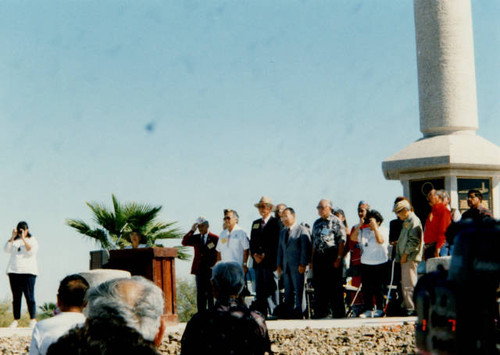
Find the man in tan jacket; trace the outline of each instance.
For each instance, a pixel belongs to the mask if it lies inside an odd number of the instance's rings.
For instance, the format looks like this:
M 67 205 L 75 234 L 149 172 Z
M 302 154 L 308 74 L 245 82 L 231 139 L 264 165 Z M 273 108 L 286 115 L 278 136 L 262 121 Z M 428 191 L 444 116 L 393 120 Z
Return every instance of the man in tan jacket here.
M 395 260 L 401 264 L 401 282 L 404 302 L 408 315 L 415 315 L 415 306 L 413 300 L 413 294 L 414 288 L 417 282 L 417 265 L 422 260 L 423 248 L 423 232 L 421 223 L 419 219 L 412 210 L 410 203 L 406 200 L 402 200 L 394 205 L 393 211 L 403 223 L 399 238 L 397 243 Z

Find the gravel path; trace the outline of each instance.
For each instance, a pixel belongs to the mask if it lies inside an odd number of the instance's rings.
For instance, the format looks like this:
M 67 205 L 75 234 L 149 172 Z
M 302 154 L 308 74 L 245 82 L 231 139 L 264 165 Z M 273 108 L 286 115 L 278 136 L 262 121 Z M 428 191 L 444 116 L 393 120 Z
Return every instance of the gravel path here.
M 270 336 L 273 343 L 272 348 L 276 355 L 293 354 L 319 355 L 331 354 L 415 354 L 414 324 L 408 324 L 401 326 L 388 326 L 349 328 L 311 329 L 312 328 L 288 330 L 270 330 Z M 27 354 L 29 350 L 30 337 L 25 336 L 0 337 L 0 354 Z M 166 335 L 160 349 L 163 354 L 180 354 L 180 347 L 181 331 L 172 334 Z

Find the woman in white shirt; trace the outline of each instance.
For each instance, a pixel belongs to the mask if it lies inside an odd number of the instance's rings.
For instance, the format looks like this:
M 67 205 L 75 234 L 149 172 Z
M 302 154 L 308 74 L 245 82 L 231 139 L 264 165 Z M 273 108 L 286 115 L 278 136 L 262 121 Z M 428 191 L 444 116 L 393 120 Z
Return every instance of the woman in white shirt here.
M 4 246 L 4 252 L 11 254 L 7 268 L 7 273 L 9 278 L 13 301 L 13 310 L 14 320 L 9 327 L 16 328 L 21 315 L 21 301 L 23 293 L 25 297 L 30 318 L 30 327 L 34 327 L 36 323 L 36 306 L 34 292 L 35 283 L 38 272 L 37 260 L 38 242 L 29 232 L 28 224 L 22 220 L 13 231 L 11 237 Z
M 361 318 L 372 317 L 380 317 L 384 315 L 383 309 L 384 291 L 384 278 L 386 274 L 386 264 L 388 260 L 388 234 L 384 229 L 380 228 L 383 218 L 379 212 L 372 210 L 367 213 L 363 221 L 362 219 L 351 235 L 351 239 L 358 242 L 361 248 L 361 274 L 362 290 L 367 311 L 360 316 Z

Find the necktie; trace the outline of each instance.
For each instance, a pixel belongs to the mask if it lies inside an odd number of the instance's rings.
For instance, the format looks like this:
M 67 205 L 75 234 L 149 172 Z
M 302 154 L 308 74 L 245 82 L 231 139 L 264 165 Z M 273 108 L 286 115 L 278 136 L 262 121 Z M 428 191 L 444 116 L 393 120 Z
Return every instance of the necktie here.
M 261 219 L 260 226 L 261 229 L 263 229 L 265 225 L 265 223 L 264 219 Z
M 290 230 L 288 227 L 285 238 L 285 243 L 287 244 L 289 240 Z

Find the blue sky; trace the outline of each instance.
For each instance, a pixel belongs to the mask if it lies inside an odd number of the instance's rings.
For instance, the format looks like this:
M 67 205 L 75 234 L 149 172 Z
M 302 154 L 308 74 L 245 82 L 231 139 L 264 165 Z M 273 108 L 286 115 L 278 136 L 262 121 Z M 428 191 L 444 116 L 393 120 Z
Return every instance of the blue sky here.
M 0 199 L 3 204 L 0 221 L 5 241 L 18 220 L 27 220 L 40 243 L 39 264 L 41 272 L 37 286 L 37 302 L 53 301 L 59 280 L 69 273 L 88 269 L 88 252 L 97 248 L 64 225 L 65 218 L 91 219 L 85 201 L 111 202 L 111 192 L 121 200 L 163 205 L 162 220 L 177 221 L 186 232 L 199 214 L 210 218 L 214 233 L 220 232 L 224 207 L 238 210 L 242 227 L 248 231 L 252 220 L 258 216 L 253 204 L 264 194 L 296 208 L 298 220 L 312 223 L 316 217 L 315 204 L 324 196 L 346 211 L 349 224 L 354 224 L 357 201 L 365 199 L 390 221 L 392 200 L 403 192 L 399 182 L 384 180 L 380 162 L 422 136 L 419 130 L 417 75 L 412 1 L 286 1 L 38 1 L 0 1 Z M 480 135 L 499 145 L 500 34 L 499 1 L 472 1 Z M 0 274 L 0 297 L 10 298 L 7 277 Z M 189 263 L 177 262 L 178 276 L 187 276 Z M 2 267 L 8 262 L 4 253 Z

